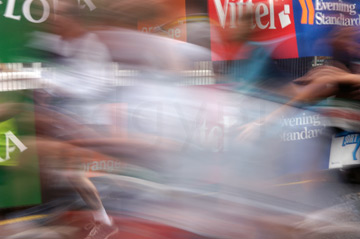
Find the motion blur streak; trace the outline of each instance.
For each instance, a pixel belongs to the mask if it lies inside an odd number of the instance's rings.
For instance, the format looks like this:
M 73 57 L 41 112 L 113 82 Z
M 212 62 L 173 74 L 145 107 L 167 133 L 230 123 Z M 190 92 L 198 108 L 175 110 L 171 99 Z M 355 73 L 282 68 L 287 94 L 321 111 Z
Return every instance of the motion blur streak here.
M 358 29 L 344 27 L 335 30 L 329 40 L 334 55 L 321 66 L 310 67 L 300 74 L 290 74 L 301 71 L 291 63 L 294 59 L 272 60 L 273 49 L 249 40 L 259 31 L 253 26 L 253 12 L 246 12 L 235 19 L 237 28 L 227 26 L 226 17 L 221 31 L 212 34 L 212 42 L 225 47 L 235 43 L 242 45 L 235 54 L 240 60 L 217 62 L 205 36 L 210 36 L 210 21 L 205 13 L 207 1 L 198 0 L 192 2 L 161 0 L 141 1 L 137 0 L 101 1 L 94 0 L 68 1 L 39 2 L 51 9 L 44 25 L 30 34 L 32 38 L 26 45 L 33 57 L 42 63 L 2 64 L 0 76 L 0 210 L 0 238 L 58 238 L 112 239 L 119 238 L 235 239 L 302 238 L 359 238 L 359 150 L 360 146 L 359 121 Z M 288 38 L 280 38 L 267 42 L 282 45 Z M 256 2 L 259 16 L 261 8 L 268 9 L 266 4 Z M 281 14 L 285 21 L 288 13 L 287 4 Z M 193 15 L 180 16 L 186 10 L 173 6 L 182 6 Z M 235 2 L 229 1 L 229 11 L 235 11 Z M 13 1 L 9 0 L 6 15 L 10 14 Z M 287 22 L 281 22 L 283 29 L 292 22 Z

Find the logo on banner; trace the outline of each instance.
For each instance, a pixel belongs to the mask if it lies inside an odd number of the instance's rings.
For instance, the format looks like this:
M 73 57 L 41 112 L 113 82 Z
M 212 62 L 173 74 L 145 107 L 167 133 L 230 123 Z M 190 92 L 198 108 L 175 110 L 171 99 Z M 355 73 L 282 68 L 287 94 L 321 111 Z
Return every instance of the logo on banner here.
M 84 0 L 82 1 L 84 1 L 84 4 L 81 4 L 81 2 L 82 0 L 80 0 L 78 0 L 78 4 L 81 9 L 85 9 L 83 8 L 88 7 L 90 11 L 92 11 L 96 9 L 96 7 L 94 3 L 93 4 L 92 0 Z M 57 0 L 52 0 L 55 1 L 59 1 Z
M 222 44 L 221 36 L 223 32 L 226 36 L 228 30 L 240 28 L 242 19 L 246 14 L 249 18 L 250 29 L 254 30 L 253 34 L 249 34 L 249 40 L 253 42 L 257 42 L 269 51 L 274 58 L 297 58 L 298 54 L 294 20 L 293 0 L 208 0 L 209 5 L 209 16 L 213 23 L 217 23 L 211 27 L 211 40 L 212 60 L 225 60 L 244 59 L 247 54 L 243 50 L 241 43 L 232 42 L 226 45 Z
M 171 0 L 171 8 L 160 16 L 146 20 L 138 21 L 138 27 L 137 25 L 138 30 L 144 33 L 150 33 L 163 36 L 174 39 L 186 42 L 187 40 L 187 27 L 186 29 L 187 22 L 190 17 L 186 17 L 186 7 L 185 0 Z
M 222 28 L 226 28 L 226 20 L 229 15 L 230 21 L 229 28 L 236 28 L 237 24 L 244 12 L 246 12 L 254 15 L 252 18 L 252 28 L 257 27 L 261 29 L 277 29 L 275 19 L 274 0 L 262 1 L 254 4 L 252 0 L 241 0 L 235 1 L 225 0 L 223 5 L 221 0 L 213 0 L 215 5 L 216 10 L 219 22 Z M 283 4 L 283 11 L 277 14 L 277 16 L 280 22 L 281 28 L 285 28 L 291 24 L 290 13 L 290 4 Z
M 10 131 L 9 131 L 5 133 L 6 151 L 6 155 L 5 159 L 4 159 L 0 157 L 0 163 L 10 160 L 10 153 L 14 152 L 17 147 L 20 151 L 21 152 L 25 151 L 28 148 Z M 12 146 L 10 142 L 11 141 L 15 146 Z
M 285 129 L 291 129 L 289 130 L 284 130 L 280 136 L 282 141 L 291 141 L 306 140 L 315 138 L 320 137 L 323 133 L 325 126 L 321 119 L 319 114 L 310 115 L 303 113 L 302 115 L 288 118 L 282 117 L 281 124 Z
M 341 0 L 333 1 L 320 0 L 316 0 L 314 5 L 312 0 L 298 0 L 300 4 L 302 12 L 301 19 L 301 24 L 318 25 L 329 25 L 352 26 L 360 26 L 360 16 L 356 10 L 356 3 L 346 3 Z
M 28 21 L 32 23 L 43 23 L 48 19 L 50 15 L 51 7 L 50 0 L 37 0 L 39 1 L 31 0 L 20 1 L 14 0 L 7 0 L 6 3 L 0 0 L 0 5 L 5 7 L 4 17 L 10 19 L 14 20 L 19 21 L 24 17 Z M 77 0 L 80 9 L 89 8 L 90 12 L 96 9 L 96 7 L 92 0 Z M 58 5 L 59 0 L 52 0 L 53 8 L 54 13 Z M 22 5 L 21 9 L 23 14 L 21 14 L 15 11 L 17 5 Z M 42 10 L 37 10 L 35 15 L 35 11 L 33 8 L 34 5 L 36 5 Z
M 299 0 L 301 6 L 302 12 L 301 20 L 301 24 L 308 24 L 312 25 L 314 24 L 314 20 L 315 12 L 312 0 Z

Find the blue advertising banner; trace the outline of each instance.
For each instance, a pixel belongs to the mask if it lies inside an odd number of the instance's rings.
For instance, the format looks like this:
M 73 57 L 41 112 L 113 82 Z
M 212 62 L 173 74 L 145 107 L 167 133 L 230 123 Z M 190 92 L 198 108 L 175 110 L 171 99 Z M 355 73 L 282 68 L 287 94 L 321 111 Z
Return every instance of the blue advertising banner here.
M 360 5 L 357 0 L 346 1 L 338 0 L 294 0 L 293 2 L 295 25 L 298 47 L 299 57 L 314 56 L 331 56 L 331 49 L 329 45 L 329 41 L 332 32 L 335 27 L 348 26 L 360 26 Z

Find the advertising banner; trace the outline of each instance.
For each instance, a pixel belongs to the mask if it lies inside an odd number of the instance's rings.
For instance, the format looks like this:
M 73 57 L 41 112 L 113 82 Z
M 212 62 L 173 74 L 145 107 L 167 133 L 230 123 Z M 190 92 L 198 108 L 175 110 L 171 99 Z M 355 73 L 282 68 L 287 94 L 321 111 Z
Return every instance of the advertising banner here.
M 29 145 L 29 138 L 34 138 L 35 134 L 34 112 L 33 105 L 31 98 L 32 91 L 19 91 L 15 92 L 1 92 L 0 97 L 2 108 L 2 113 L 0 119 L 0 208 L 7 208 L 34 205 L 41 203 L 41 189 L 40 184 L 38 156 L 33 146 Z M 18 107 L 25 106 L 22 108 Z
M 297 40 L 299 52 L 299 57 L 312 56 L 329 56 L 331 53 L 328 40 L 331 38 L 332 31 L 337 27 L 360 26 L 360 5 L 358 1 L 354 0 L 343 1 L 341 0 L 294 0 L 294 13 L 295 25 L 297 36 Z
M 0 26 L 2 30 L 2 36 L 0 40 L 0 62 L 33 62 L 35 58 L 31 53 L 27 47 L 27 44 L 30 39 L 32 31 L 43 30 L 47 31 L 50 30 L 50 26 L 49 21 L 53 18 L 60 0 L 4 0 L 0 2 Z M 92 0 L 77 0 L 79 7 L 85 11 L 92 11 L 97 9 Z
M 251 14 L 250 27 L 253 33 L 249 40 L 260 46 L 268 49 L 271 53 L 272 57 L 280 59 L 314 56 L 327 56 L 331 54 L 328 39 L 334 27 L 351 26 L 360 26 L 359 3 L 355 0 L 232 0 L 208 0 L 208 11 L 211 22 L 211 48 L 213 52 L 212 60 L 230 60 L 246 58 L 246 54 L 241 44 L 224 40 L 223 35 L 230 30 L 234 31 L 244 28 L 240 21 L 245 12 Z M 59 0 L 3 0 L 0 5 L 0 25 L 3 30 L 3 36 L 0 40 L 0 62 L 31 62 L 33 56 L 26 52 L 26 45 L 31 32 L 40 29 L 49 28 L 49 22 L 56 11 Z M 170 7 L 166 7 L 166 11 L 162 11 L 156 19 L 138 22 L 138 30 L 142 32 L 160 34 L 177 40 L 186 41 L 188 36 L 186 20 L 186 0 L 173 0 Z M 78 0 L 79 7 L 88 13 L 96 14 L 99 2 L 92 0 Z
M 331 33 L 334 27 L 345 26 L 360 26 L 359 4 L 355 1 L 329 0 L 285 0 L 281 1 L 271 0 L 209 0 L 209 15 L 212 20 L 211 33 L 211 46 L 214 53 L 213 60 L 232 60 L 245 58 L 244 54 L 241 50 L 241 44 L 237 43 L 230 44 L 220 37 L 229 30 L 235 31 L 243 27 L 240 20 L 244 13 L 248 13 L 251 17 L 250 22 L 250 26 L 252 33 L 249 40 L 269 50 L 274 58 L 292 58 L 312 56 L 329 56 L 331 53 L 328 40 Z
M 170 9 L 166 9 L 166 12 L 160 12 L 160 15 L 156 18 L 149 21 L 138 21 L 138 30 L 145 33 L 153 33 L 165 36 L 177 40 L 186 41 L 187 37 L 186 32 L 186 15 L 185 0 L 172 0 L 171 7 Z
M 294 58 L 298 57 L 297 43 L 296 39 L 293 9 L 293 0 L 278 1 L 270 0 L 265 1 L 255 0 L 246 1 L 242 0 L 233 1 L 229 0 L 209 0 L 209 16 L 212 21 L 211 30 L 211 46 L 213 53 L 213 60 L 232 60 L 246 58 L 247 56 L 242 51 L 242 44 L 235 41 L 230 43 L 224 38 L 224 34 L 228 34 L 228 32 L 233 31 L 235 35 L 238 28 L 241 31 L 249 26 L 245 25 L 240 22 L 244 13 L 250 13 L 250 29 L 253 33 L 248 40 L 258 42 L 272 50 L 273 54 L 276 58 Z

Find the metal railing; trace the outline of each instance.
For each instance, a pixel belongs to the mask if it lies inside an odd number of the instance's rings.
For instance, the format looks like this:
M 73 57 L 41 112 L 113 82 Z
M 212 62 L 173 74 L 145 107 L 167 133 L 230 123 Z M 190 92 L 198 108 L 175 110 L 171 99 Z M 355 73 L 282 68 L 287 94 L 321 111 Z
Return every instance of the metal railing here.
M 50 81 L 43 76 L 52 71 L 54 69 L 41 63 L 9 63 L 7 64 L 0 64 L 0 91 L 10 91 L 28 89 L 34 89 L 43 88 L 49 86 Z M 224 82 L 228 75 L 235 71 L 239 72 L 243 72 L 247 70 L 244 64 L 240 61 L 232 61 L 218 62 L 204 61 L 204 62 L 195 62 L 193 69 L 183 71 L 178 74 L 176 86 L 209 85 Z M 306 58 L 279 60 L 274 60 L 274 63 L 282 70 L 288 73 L 291 78 L 296 78 L 302 76 L 313 66 L 313 57 L 308 57 Z M 141 85 L 146 80 L 140 70 L 134 69 L 121 69 L 117 63 L 114 63 L 114 80 L 113 84 L 115 87 Z

